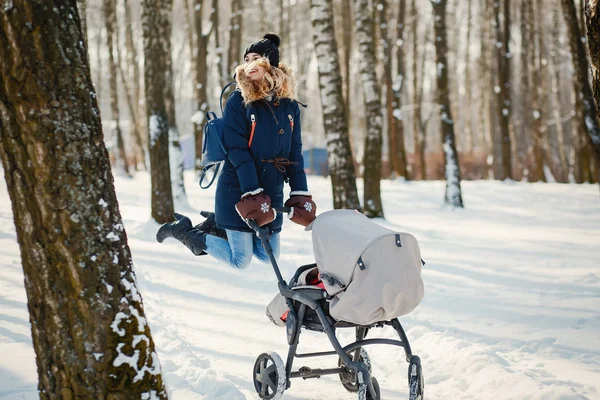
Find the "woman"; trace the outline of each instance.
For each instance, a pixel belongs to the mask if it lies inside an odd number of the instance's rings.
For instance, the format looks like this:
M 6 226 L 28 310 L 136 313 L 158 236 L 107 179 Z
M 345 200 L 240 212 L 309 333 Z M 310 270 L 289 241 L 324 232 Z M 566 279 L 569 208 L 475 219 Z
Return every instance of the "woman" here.
M 224 113 L 223 141 L 228 156 L 218 181 L 215 202 L 216 225 L 226 232 L 227 240 L 207 233 L 201 224 L 193 228 L 190 218 L 175 213 L 176 221 L 164 224 L 157 233 L 157 239 L 160 243 L 170 236 L 183 243 L 196 255 L 208 254 L 236 268 L 245 268 L 250 264 L 252 255 L 265 262 L 269 262 L 269 258 L 253 230 L 246 225 L 246 220 L 253 219 L 261 226 L 266 226 L 270 232 L 270 241 L 276 259 L 279 255 L 279 234 L 282 224 L 282 217 L 271 208 L 283 206 L 283 181 L 290 183 L 290 197 L 284 205 L 293 209 L 288 215 L 291 220 L 305 226 L 314 220 L 317 208 L 309 192 L 303 164 L 299 105 L 294 99 L 294 79 L 290 69 L 279 62 L 279 36 L 269 33 L 263 39 L 250 44 L 244 51 L 244 64 L 236 68 L 237 89 L 228 99 Z

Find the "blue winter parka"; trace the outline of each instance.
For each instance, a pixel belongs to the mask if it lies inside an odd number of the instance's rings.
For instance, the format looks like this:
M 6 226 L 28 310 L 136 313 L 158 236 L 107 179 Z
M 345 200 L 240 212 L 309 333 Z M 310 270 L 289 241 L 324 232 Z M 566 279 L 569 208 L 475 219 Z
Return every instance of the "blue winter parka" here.
M 252 232 L 237 212 L 235 205 L 240 201 L 243 194 L 262 188 L 271 199 L 272 207 L 282 207 L 284 202 L 283 183 L 288 180 L 292 192 L 308 192 L 302 152 L 300 110 L 298 102 L 289 98 L 257 98 L 248 88 L 250 82 L 240 80 L 249 79 L 238 73 L 238 88 L 228 98 L 224 112 L 223 140 L 227 155 L 217 186 L 215 201 L 216 222 L 220 228 L 232 230 Z M 280 213 L 275 220 L 267 225 L 271 232 L 281 232 L 283 217 Z M 284 167 L 279 166 L 284 172 L 279 170 L 274 160 L 282 157 L 292 163 Z M 253 123 L 255 123 L 253 134 L 251 136 Z

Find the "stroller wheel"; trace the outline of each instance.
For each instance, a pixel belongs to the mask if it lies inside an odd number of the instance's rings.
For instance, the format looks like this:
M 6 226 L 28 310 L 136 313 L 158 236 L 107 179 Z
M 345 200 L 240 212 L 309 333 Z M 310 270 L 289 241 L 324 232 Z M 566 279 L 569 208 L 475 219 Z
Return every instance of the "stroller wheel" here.
M 271 353 L 264 353 L 258 356 L 254 365 L 253 376 L 253 381 L 255 389 L 261 399 L 270 400 L 277 400 L 281 398 L 286 387 L 286 376 L 284 363 L 278 354 L 273 352 Z
M 409 391 L 409 400 L 424 400 L 424 379 L 422 374 L 422 370 L 420 358 L 417 356 L 412 356 L 410 360 L 408 373 Z
M 371 377 L 371 381 L 373 388 L 375 392 L 375 397 L 373 397 L 372 393 L 368 390 L 368 386 L 367 385 L 363 383 L 360 387 L 358 391 L 358 400 L 379 400 L 381 399 L 380 388 L 377 380 L 375 377 Z
M 355 393 L 358 392 L 358 386 L 356 376 L 356 372 L 349 369 L 345 366 L 340 358 L 338 361 L 338 366 L 344 370 L 339 374 L 340 380 L 345 389 L 349 392 Z M 371 371 L 371 362 L 369 356 L 367 352 L 364 348 L 361 348 L 358 362 L 363 362 L 368 365 L 369 374 Z M 353 352 L 348 354 L 352 359 L 353 355 Z

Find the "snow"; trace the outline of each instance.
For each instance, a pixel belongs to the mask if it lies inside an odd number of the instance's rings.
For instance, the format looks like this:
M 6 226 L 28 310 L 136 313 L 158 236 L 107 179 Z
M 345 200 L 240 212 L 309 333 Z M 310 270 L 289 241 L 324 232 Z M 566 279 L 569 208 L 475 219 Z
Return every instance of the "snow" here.
M 597 185 L 578 185 L 485 181 L 461 181 L 466 210 L 443 206 L 444 182 L 385 181 L 381 184 L 386 221 L 378 221 L 388 227 L 412 233 L 419 240 L 424 260 L 425 299 L 414 312 L 401 318 L 414 352 L 422 358 L 427 399 L 600 399 L 600 277 L 597 239 L 600 234 L 600 202 Z M 127 307 L 113 327 L 117 332 L 129 323 L 141 324 L 134 340 L 144 341 L 148 322 L 157 353 L 149 355 L 155 362 L 137 370 L 136 374 L 157 373 L 159 363 L 172 400 L 230 400 L 257 399 L 250 377 L 255 358 L 263 352 L 275 351 L 285 359 L 287 347 L 284 329 L 276 327 L 264 316 L 265 308 L 278 289 L 271 266 L 254 261 L 247 270 L 230 269 L 207 256 L 196 257 L 172 239 L 158 245 L 154 238 L 158 225 L 150 219 L 150 175 L 138 171 L 133 179 L 115 176 L 115 184 L 137 278 L 127 277 L 128 285 L 136 285 L 144 299 L 145 322 Z M 0 194 L 0 400 L 37 399 L 37 377 L 20 256 L 6 185 L 1 183 Z M 407 366 L 401 349 L 371 345 L 368 350 L 385 399 L 408 399 Z M 284 218 L 280 259 L 283 276 L 289 277 L 298 266 L 313 261 L 310 233 Z M 356 399 L 356 395 L 345 392 L 335 375 L 315 380 L 294 380 L 282 399 L 295 400 Z M 214 190 L 200 191 L 192 171 L 185 175 L 190 205 L 177 210 L 189 215 L 195 223 L 202 221 L 198 211 L 213 209 Z M 320 213 L 332 208 L 330 180 L 319 177 L 309 177 L 309 186 Z M 330 350 L 324 334 L 302 331 L 299 352 Z M 330 368 L 338 364 L 335 356 L 307 361 L 296 359 L 295 366 Z M 392 331 L 378 329 L 368 335 L 393 338 Z M 338 332 L 343 343 L 349 342 L 352 332 L 342 329 Z M 132 363 L 134 355 L 121 355 L 114 362 Z M 147 393 L 141 398 L 156 399 L 157 393 Z M 362 181 L 357 182 L 362 194 Z
M 440 77 L 441 77 L 443 73 L 443 68 L 444 70 L 445 66 L 443 63 L 437 63 L 437 76 Z
M 205 113 L 201 111 L 196 111 L 192 116 L 190 119 L 191 122 L 196 125 L 202 125 L 203 122 L 205 117 Z

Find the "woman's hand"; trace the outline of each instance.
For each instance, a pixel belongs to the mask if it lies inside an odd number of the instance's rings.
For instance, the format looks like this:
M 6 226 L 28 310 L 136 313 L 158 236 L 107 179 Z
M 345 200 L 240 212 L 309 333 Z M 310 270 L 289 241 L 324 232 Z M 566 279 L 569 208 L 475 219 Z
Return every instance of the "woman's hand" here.
M 262 193 L 263 189 L 262 188 L 244 194 L 239 202 L 235 206 L 238 213 L 245 222 L 249 219 L 253 219 L 259 226 L 263 226 L 273 221 L 277 217 L 275 210 L 272 209 L 271 204 L 271 200 L 269 196 Z
M 296 223 L 306 227 L 308 225 L 316 218 L 316 205 L 312 199 L 312 196 L 304 194 L 300 195 L 294 195 L 292 191 L 290 198 L 285 203 L 285 207 L 291 207 L 291 211 L 287 214 L 289 219 Z

